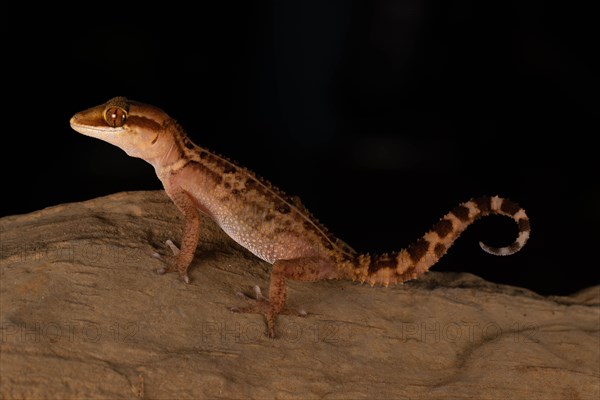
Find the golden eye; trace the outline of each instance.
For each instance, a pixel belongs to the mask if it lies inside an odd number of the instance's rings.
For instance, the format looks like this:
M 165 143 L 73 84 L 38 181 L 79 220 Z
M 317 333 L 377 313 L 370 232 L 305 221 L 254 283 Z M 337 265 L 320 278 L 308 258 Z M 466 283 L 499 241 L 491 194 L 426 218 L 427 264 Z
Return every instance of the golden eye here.
M 113 127 L 120 127 L 124 125 L 126 121 L 127 117 L 127 110 L 121 107 L 115 106 L 114 105 L 106 108 L 104 112 L 104 119 L 107 124 Z

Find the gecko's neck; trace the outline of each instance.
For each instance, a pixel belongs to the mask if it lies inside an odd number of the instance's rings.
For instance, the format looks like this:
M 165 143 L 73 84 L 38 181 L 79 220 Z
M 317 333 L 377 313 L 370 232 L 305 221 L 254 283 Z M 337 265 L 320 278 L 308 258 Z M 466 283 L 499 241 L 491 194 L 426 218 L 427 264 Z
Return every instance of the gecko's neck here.
M 174 171 L 178 170 L 189 162 L 198 158 L 197 153 L 202 149 L 191 142 L 184 130 L 175 120 L 170 120 L 164 126 L 160 134 L 156 145 L 160 147 L 162 151 L 157 155 L 151 158 L 143 158 L 152 165 L 153 165 L 158 176 L 161 177 Z

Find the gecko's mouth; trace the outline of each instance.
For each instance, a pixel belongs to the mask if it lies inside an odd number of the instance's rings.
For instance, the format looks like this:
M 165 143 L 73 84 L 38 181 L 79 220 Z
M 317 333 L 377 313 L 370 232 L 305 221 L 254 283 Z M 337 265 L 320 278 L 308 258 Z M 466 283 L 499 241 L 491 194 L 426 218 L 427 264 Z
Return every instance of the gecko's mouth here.
M 70 119 L 70 126 L 76 131 L 83 134 L 92 133 L 117 133 L 123 130 L 123 128 L 119 127 L 102 126 L 102 127 L 87 125 L 89 124 L 84 124 L 77 122 L 78 116 L 77 114 Z

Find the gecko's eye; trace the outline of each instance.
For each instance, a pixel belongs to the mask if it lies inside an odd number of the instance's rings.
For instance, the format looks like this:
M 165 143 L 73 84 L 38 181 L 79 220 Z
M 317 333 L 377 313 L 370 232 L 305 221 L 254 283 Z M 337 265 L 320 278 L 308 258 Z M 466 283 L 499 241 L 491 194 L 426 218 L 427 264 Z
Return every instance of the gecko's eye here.
M 126 121 L 127 117 L 127 110 L 123 108 L 116 106 L 110 106 L 105 109 L 104 114 L 104 119 L 106 123 L 110 126 L 115 127 L 120 127 L 124 125 Z

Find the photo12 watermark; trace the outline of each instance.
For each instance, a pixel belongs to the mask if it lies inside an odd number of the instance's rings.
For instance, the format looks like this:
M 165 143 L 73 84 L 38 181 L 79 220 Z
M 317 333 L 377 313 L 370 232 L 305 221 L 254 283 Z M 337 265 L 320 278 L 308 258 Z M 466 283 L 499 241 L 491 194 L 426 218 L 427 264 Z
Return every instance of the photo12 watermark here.
M 447 343 L 492 341 L 507 335 L 516 343 L 539 343 L 539 328 L 536 324 L 525 322 L 515 322 L 507 326 L 494 322 L 470 322 L 466 321 L 441 323 L 434 320 L 414 322 L 402 322 L 400 325 L 400 336 L 403 341 L 415 340 L 425 343 L 434 343 L 447 342 Z
M 4 242 L 0 244 L 0 256 L 3 258 L 11 258 L 13 263 L 28 262 L 76 262 L 93 263 L 108 260 L 116 264 L 130 264 L 138 262 L 143 259 L 144 255 L 140 249 L 135 247 L 124 247 L 116 245 L 112 246 L 104 244 L 97 244 L 89 243 L 83 244 L 55 243 L 49 244 L 42 241 L 26 244 L 13 244 L 9 242 Z
M 113 343 L 137 343 L 136 335 L 140 332 L 138 323 L 111 323 L 105 326 L 91 322 L 78 322 L 74 321 L 62 322 L 38 322 L 40 321 L 20 324 L 5 322 L 0 325 L 0 343 L 39 343 L 43 342 L 52 343 L 64 342 L 73 343 L 79 342 L 88 343 L 98 343 L 102 341 L 109 341 Z

